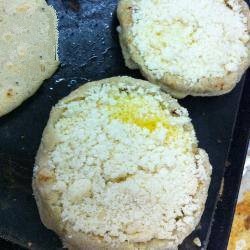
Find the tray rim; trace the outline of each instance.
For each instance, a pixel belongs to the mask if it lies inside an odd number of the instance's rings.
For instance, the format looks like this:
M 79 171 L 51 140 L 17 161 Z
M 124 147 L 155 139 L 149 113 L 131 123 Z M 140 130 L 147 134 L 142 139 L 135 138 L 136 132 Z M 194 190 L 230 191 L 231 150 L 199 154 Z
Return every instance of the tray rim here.
M 248 68 L 243 79 L 244 85 L 241 91 L 240 103 L 239 104 L 237 114 L 233 128 L 232 139 L 229 148 L 227 159 L 225 163 L 225 168 L 222 181 L 223 180 L 222 193 L 218 195 L 216 205 L 212 219 L 213 222 L 210 229 L 210 233 L 208 236 L 208 244 L 207 249 L 217 249 L 226 250 L 227 248 L 229 238 L 238 196 L 246 157 L 250 138 L 250 68 Z M 234 185 L 234 191 L 231 190 L 232 182 Z M 244 132 L 244 136 L 238 136 Z

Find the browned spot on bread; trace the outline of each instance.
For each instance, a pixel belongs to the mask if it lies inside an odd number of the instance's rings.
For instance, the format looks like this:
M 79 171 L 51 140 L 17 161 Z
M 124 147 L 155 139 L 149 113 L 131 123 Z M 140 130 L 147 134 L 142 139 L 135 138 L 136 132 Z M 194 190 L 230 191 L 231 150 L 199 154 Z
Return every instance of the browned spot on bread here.
M 121 20 L 120 21 L 121 25 L 125 27 L 131 26 L 133 21 L 132 22 L 132 18 L 133 6 L 127 4 L 123 4 L 119 9 L 118 7 L 120 14 L 119 16 Z
M 18 12 L 22 12 L 20 13 L 25 12 L 26 12 L 30 9 L 30 5 L 26 4 L 22 4 L 20 5 L 16 8 L 17 13 Z
M 215 86 L 216 89 L 221 89 L 221 83 L 216 83 Z
M 248 215 L 244 222 L 244 225 L 247 231 L 248 230 L 250 229 L 250 215 Z
M 127 40 L 128 44 L 132 43 L 132 40 L 130 36 Z
M 232 9 L 232 7 L 229 3 L 228 0 L 224 0 L 226 6 L 230 9 Z
M 224 88 L 224 83 L 221 83 L 220 90 L 223 90 Z
M 7 97 L 12 97 L 14 95 L 13 90 L 14 89 L 8 89 L 7 93 L 6 94 Z
M 181 116 L 177 113 L 177 109 L 175 109 L 171 111 L 172 116 L 177 117 Z
M 38 180 L 41 182 L 47 182 L 51 181 L 55 179 L 55 176 L 53 172 L 47 169 L 41 169 L 38 174 Z

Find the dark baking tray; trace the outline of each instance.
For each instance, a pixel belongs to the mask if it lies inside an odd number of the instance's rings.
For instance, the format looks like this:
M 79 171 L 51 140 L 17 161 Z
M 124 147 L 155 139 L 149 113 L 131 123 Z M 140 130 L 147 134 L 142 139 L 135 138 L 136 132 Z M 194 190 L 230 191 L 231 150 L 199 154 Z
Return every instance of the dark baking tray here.
M 0 236 L 5 239 L 27 248 L 49 250 L 61 249 L 61 244 L 56 235 L 44 227 L 41 223 L 33 196 L 31 186 L 32 170 L 37 149 L 52 106 L 60 99 L 82 84 L 88 81 L 119 75 L 128 75 L 141 78 L 139 72 L 129 70 L 125 67 L 118 41 L 116 28 L 118 24 L 116 16 L 117 1 L 111 0 L 88 0 L 77 1 L 49 0 L 48 3 L 54 6 L 57 11 L 59 20 L 59 54 L 61 65 L 55 74 L 43 84 L 36 94 L 13 112 L 0 119 Z M 250 116 L 249 105 L 244 104 L 247 97 L 241 98 L 244 86 L 247 82 L 245 76 L 231 93 L 220 97 L 202 98 L 187 97 L 179 102 L 189 110 L 202 148 L 206 149 L 209 154 L 213 169 L 212 179 L 205 211 L 201 221 L 196 230 L 183 243 L 179 249 L 197 249 L 193 242 L 194 237 L 199 237 L 204 248 L 220 250 L 225 248 L 239 186 L 244 158 L 244 152 L 249 133 L 249 124 L 244 123 L 244 116 Z M 215 218 L 219 218 L 212 227 L 216 204 L 220 197 L 219 191 L 225 176 L 225 192 L 219 204 Z M 245 113 L 238 112 L 240 103 L 243 103 L 240 110 L 245 109 Z M 237 149 L 237 143 L 242 146 Z M 234 125 L 237 119 L 237 126 Z M 229 165 L 230 160 L 233 164 Z

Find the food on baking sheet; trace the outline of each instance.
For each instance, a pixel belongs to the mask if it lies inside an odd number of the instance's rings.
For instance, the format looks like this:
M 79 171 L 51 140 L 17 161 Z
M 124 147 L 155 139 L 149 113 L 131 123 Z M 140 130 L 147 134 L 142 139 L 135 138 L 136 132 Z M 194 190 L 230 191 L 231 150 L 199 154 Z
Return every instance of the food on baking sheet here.
M 174 96 L 181 98 L 188 95 L 201 96 L 207 96 L 220 95 L 231 91 L 235 86 L 250 63 L 249 38 L 249 29 L 250 25 L 249 20 L 250 14 L 248 5 L 243 0 L 184 0 L 180 1 L 170 0 L 120 0 L 118 6 L 118 17 L 121 25 L 118 28 L 121 45 L 126 65 L 132 69 L 140 69 L 141 73 L 150 81 L 159 84 L 167 91 Z
M 0 117 L 13 110 L 36 91 L 45 79 L 49 78 L 57 68 L 59 63 L 57 59 L 57 43 L 58 37 L 56 13 L 52 7 L 48 6 L 45 0 L 0 0 L 0 63 L 1 67 L 0 74 Z
M 176 100 L 161 91 L 159 87 L 148 82 L 127 77 L 113 77 L 84 85 L 59 102 L 52 110 L 36 159 L 33 182 L 33 188 L 42 221 L 49 228 L 55 231 L 62 239 L 65 245 L 70 249 L 158 249 L 175 248 L 194 230 L 202 215 L 210 182 L 211 166 L 206 152 L 198 147 L 194 129 L 186 109 L 180 106 Z

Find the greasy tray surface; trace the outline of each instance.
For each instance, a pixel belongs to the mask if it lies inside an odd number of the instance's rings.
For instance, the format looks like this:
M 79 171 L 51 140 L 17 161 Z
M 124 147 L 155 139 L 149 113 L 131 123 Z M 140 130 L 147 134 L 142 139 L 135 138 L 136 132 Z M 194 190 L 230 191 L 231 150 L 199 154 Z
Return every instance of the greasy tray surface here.
M 119 75 L 128 75 L 136 77 L 141 77 L 138 72 L 127 70 L 124 64 L 119 45 L 116 31 L 117 21 L 115 12 L 117 1 L 113 0 L 85 0 L 79 1 L 49 0 L 48 3 L 53 5 L 58 12 L 60 37 L 59 46 L 59 55 L 61 66 L 51 79 L 47 80 L 36 94 L 15 111 L 0 119 L 0 236 L 26 247 L 31 246 L 32 249 L 60 249 L 61 245 L 56 235 L 48 230 L 41 224 L 31 189 L 31 181 L 34 158 L 39 145 L 42 133 L 47 121 L 51 107 L 60 99 L 82 84 L 88 81 Z M 198 249 L 193 243 L 193 239 L 198 236 L 201 240 L 202 244 L 206 247 L 215 206 L 225 168 L 225 164 L 243 87 L 244 80 L 228 95 L 210 98 L 193 98 L 189 97 L 179 102 L 188 109 L 193 121 L 201 147 L 208 151 L 213 168 L 213 174 L 206 209 L 200 224 L 197 229 L 182 245 L 179 249 Z

